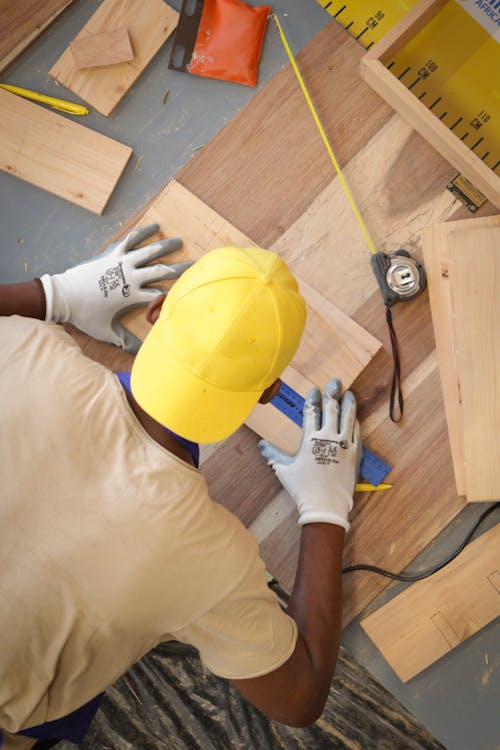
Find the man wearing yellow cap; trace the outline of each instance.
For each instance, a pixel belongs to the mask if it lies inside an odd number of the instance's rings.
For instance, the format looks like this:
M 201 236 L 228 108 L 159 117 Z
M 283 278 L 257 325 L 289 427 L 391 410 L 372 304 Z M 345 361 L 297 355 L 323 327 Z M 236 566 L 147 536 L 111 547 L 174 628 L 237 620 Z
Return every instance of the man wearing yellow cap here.
M 135 231 L 101 255 L 62 274 L 0 289 L 0 393 L 2 418 L 0 520 L 0 626 L 3 641 L 0 662 L 0 725 L 5 747 L 47 749 L 60 738 L 80 742 L 106 688 L 155 645 L 172 639 L 196 646 L 205 665 L 216 674 L 230 679 L 247 698 L 274 720 L 300 727 L 314 722 L 321 713 L 329 691 L 340 637 L 342 550 L 361 452 L 354 396 L 333 379 L 323 394 L 314 388 L 305 400 L 302 448 L 291 458 L 263 440 L 259 449 L 297 505 L 302 532 L 298 571 L 287 613 L 269 589 L 256 542 L 235 516 L 210 498 L 197 464 L 197 443 L 223 440 L 241 425 L 258 401 L 267 401 L 279 390 L 279 376 L 295 354 L 304 328 L 306 309 L 294 278 L 278 255 L 261 249 L 224 248 L 207 253 L 188 269 L 189 264 L 147 265 L 180 246 L 179 240 L 168 240 L 133 249 L 158 229 L 155 225 Z M 147 314 L 154 325 L 135 358 L 130 379 L 87 359 L 61 327 L 46 322 L 68 321 L 92 335 L 134 351 L 139 343 L 118 322 L 123 310 L 152 300 Z M 179 278 L 166 298 L 147 286 L 161 278 Z

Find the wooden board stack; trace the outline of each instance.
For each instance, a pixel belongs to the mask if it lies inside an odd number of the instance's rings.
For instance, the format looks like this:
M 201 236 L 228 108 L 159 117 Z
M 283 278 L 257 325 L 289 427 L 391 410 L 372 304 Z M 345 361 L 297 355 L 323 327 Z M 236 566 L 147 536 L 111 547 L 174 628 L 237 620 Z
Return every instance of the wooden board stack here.
M 500 281 L 500 216 L 488 217 L 434 225 L 423 232 L 423 243 L 439 365 L 457 488 L 470 501 L 497 500 L 500 496 L 500 413 L 500 387 L 498 376 L 500 369 L 500 340 L 498 334 L 500 315 L 498 292 Z
M 81 49 L 87 44 L 92 44 L 92 37 L 126 27 L 131 43 L 134 55 L 132 60 L 111 65 L 79 69 L 76 64 L 70 47 L 68 47 L 49 72 L 54 78 L 88 103 L 102 114 L 108 116 L 127 92 L 176 27 L 179 14 L 162 0 L 149 0 L 146 4 L 139 0 L 104 0 L 98 9 L 79 33 L 73 42 Z

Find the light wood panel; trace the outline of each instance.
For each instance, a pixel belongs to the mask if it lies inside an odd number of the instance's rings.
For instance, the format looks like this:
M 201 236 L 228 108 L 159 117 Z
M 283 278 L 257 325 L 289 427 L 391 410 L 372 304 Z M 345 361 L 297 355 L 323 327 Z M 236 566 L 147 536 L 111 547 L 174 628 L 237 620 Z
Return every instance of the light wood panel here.
M 82 69 L 115 64 L 132 60 L 134 56 L 127 29 L 124 27 L 74 40 L 69 46 L 76 69 Z
M 410 679 L 500 615 L 499 558 L 500 536 L 500 525 L 497 525 L 470 544 L 453 562 L 430 578 L 415 583 L 361 622 L 363 628 L 404 683 Z
M 0 109 L 2 113 L 2 126 L 0 130 L 0 168 L 9 173 L 91 211 L 101 214 L 132 153 L 131 148 L 31 102 L 4 90 L 0 90 Z
M 306 283 L 298 279 L 300 289 L 307 303 L 308 314 L 303 338 L 293 361 L 283 374 L 283 380 L 304 396 L 313 385 L 324 387 L 333 375 L 338 376 L 347 388 L 377 352 L 382 344 L 378 341 Z M 183 259 L 198 259 L 205 251 L 228 245 L 247 247 L 256 246 L 254 242 L 174 180 L 170 182 L 141 218 L 140 224 L 158 223 L 162 235 L 182 237 L 184 244 L 183 250 L 165 258 L 165 262 Z M 258 406 L 247 421 L 247 425 L 261 436 L 278 443 L 286 450 L 295 451 L 300 443 L 301 430 L 273 407 Z M 139 338 L 144 339 L 150 327 L 142 311 L 134 310 L 123 317 L 123 323 Z
M 146 4 L 140 0 L 105 0 L 73 41 L 81 42 L 94 35 L 115 30 L 126 26 L 134 52 L 134 60 L 96 69 L 77 69 L 70 48 L 65 51 L 49 72 L 53 77 L 104 115 L 110 114 L 163 44 L 174 30 L 178 20 L 178 13 L 162 0 L 149 0 Z
M 452 250 L 450 275 L 453 312 L 453 331 L 456 351 L 462 408 L 462 416 L 467 497 L 469 501 L 486 501 L 497 500 L 500 496 L 500 247 L 500 228 L 479 227 L 475 225 L 451 234 L 449 239 Z
M 23 52 L 60 14 L 67 6 L 71 4 L 72 0 L 33 0 L 0 0 L 0 73 Z
M 463 495 L 467 495 L 464 446 L 464 432 L 461 389 L 458 373 L 452 323 L 453 312 L 450 285 L 450 277 L 452 248 L 451 235 L 456 236 L 459 232 L 468 230 L 472 224 L 476 227 L 500 227 L 500 216 L 493 216 L 436 224 L 422 231 L 422 244 L 426 268 L 438 362 L 451 449 L 457 492 Z

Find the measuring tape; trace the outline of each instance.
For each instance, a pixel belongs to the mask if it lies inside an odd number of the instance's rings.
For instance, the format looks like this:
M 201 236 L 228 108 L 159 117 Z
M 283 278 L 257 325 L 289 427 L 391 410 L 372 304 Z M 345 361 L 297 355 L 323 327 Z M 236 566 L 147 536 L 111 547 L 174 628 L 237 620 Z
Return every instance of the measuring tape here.
M 387 68 L 440 120 L 496 174 L 500 173 L 500 43 L 455 0 L 450 0 L 422 29 L 405 44 L 387 64 Z M 375 3 L 367 0 L 318 0 L 321 6 L 367 49 L 377 42 L 416 4 L 418 0 L 379 0 Z M 497 2 L 485 0 L 482 4 L 500 17 L 500 7 Z M 484 8 L 475 13 L 484 13 Z
M 311 98 L 277 16 L 273 13 L 273 19 L 295 75 L 341 184 L 371 253 L 371 265 L 381 290 L 383 301 L 386 307 L 386 318 L 390 338 L 394 367 L 389 402 L 389 416 L 392 421 L 398 422 L 403 418 L 404 404 L 401 383 L 401 372 L 399 350 L 396 334 L 393 323 L 391 308 L 397 301 L 410 301 L 424 290 L 426 283 L 425 273 L 420 263 L 412 258 L 408 252 L 401 249 L 390 255 L 377 251 L 334 154 L 327 136 Z M 395 410 L 396 398 L 399 412 Z
M 301 428 L 303 423 L 303 411 L 305 400 L 302 396 L 284 382 L 282 382 L 279 393 L 269 402 Z M 363 456 L 360 468 L 360 475 L 375 487 L 381 484 L 391 470 L 391 466 L 387 464 L 363 445 Z

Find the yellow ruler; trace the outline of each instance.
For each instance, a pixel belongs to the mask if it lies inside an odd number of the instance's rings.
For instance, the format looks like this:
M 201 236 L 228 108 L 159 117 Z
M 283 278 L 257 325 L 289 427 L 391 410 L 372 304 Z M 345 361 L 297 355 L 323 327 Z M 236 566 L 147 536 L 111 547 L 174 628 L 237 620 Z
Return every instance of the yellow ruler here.
M 494 172 L 500 175 L 500 43 L 455 0 L 450 0 L 441 10 L 387 62 L 387 68 L 440 120 Z M 361 0 L 317 0 L 323 7 L 367 49 L 376 43 L 418 0 L 380 0 L 376 2 Z M 494 0 L 484 0 L 485 5 L 496 6 Z
M 357 40 L 367 49 L 382 38 L 385 33 L 391 28 L 416 4 L 418 0 L 345 0 L 317 0 L 322 7 L 334 18 Z

